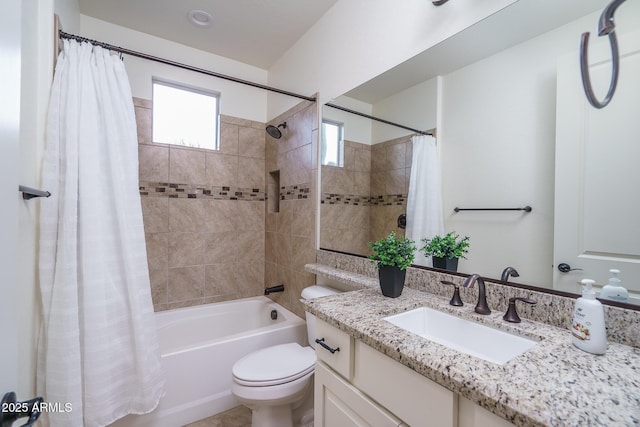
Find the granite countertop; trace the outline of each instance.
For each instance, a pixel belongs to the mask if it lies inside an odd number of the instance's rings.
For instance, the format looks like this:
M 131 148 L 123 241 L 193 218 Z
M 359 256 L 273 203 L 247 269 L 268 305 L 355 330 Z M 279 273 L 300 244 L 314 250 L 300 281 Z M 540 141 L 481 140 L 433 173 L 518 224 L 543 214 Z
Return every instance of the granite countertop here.
M 448 305 L 448 299 L 405 287 L 399 298 L 385 298 L 378 289 L 365 289 L 303 301 L 307 310 L 321 319 L 428 378 L 478 404 L 486 409 L 518 426 L 640 426 L 640 349 L 609 342 L 606 355 L 598 356 L 583 352 L 572 345 L 569 331 L 524 319 L 519 325 L 502 321 L 502 312 L 494 312 L 486 317 L 473 312 L 474 306 L 455 307 Z M 386 322 L 381 318 L 422 306 L 431 307 L 501 329 L 523 335 L 539 342 L 534 348 L 502 365 L 498 365 L 457 351 L 420 337 Z

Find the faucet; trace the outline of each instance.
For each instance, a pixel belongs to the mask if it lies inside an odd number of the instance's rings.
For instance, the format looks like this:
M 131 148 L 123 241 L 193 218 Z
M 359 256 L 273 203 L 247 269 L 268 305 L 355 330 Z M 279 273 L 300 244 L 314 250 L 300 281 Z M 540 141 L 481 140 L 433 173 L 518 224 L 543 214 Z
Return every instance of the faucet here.
M 475 312 L 479 314 L 487 315 L 491 313 L 491 311 L 487 303 L 486 296 L 486 292 L 484 280 L 481 278 L 479 274 L 473 274 L 465 279 L 462 286 L 466 288 L 473 286 L 474 282 L 478 283 L 479 292 L 478 301 L 475 307 Z
M 506 282 L 508 281 L 510 276 L 515 277 L 519 277 L 519 274 L 515 268 L 511 267 L 508 267 L 503 270 L 501 278 L 501 281 Z
M 284 292 L 284 285 L 280 284 L 282 285 L 277 285 L 270 287 L 266 287 L 264 290 L 264 295 L 268 295 L 275 292 Z

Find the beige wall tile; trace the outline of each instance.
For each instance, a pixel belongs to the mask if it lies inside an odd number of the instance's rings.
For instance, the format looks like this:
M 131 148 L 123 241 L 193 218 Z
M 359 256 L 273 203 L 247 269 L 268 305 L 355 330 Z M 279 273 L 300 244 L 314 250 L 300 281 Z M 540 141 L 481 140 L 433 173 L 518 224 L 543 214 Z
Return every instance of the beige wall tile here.
M 252 188 L 265 189 L 265 171 L 264 167 L 265 161 L 262 159 L 246 158 L 240 157 L 238 160 L 238 171 L 237 186 L 244 188 Z
M 356 195 L 369 196 L 370 192 L 371 184 L 371 174 L 368 172 L 354 172 L 354 188 L 353 193 Z
M 236 263 L 219 263 L 219 264 L 206 265 L 205 282 L 205 297 L 229 294 L 236 294 L 238 287 L 238 268 Z
M 257 129 L 249 127 L 239 127 L 239 155 L 243 157 L 248 157 L 265 159 L 265 137 L 266 133 L 264 129 Z
M 204 266 L 194 266 L 173 268 L 169 268 L 168 273 L 168 303 L 190 300 L 204 297 Z
M 372 147 L 371 156 L 371 172 L 378 172 L 386 170 L 387 161 L 386 159 L 387 155 L 387 151 L 385 147 L 381 144 L 377 144 Z
M 224 231 L 226 232 L 207 233 L 205 238 L 206 242 L 205 263 L 207 264 L 230 263 L 237 262 L 239 254 L 237 236 L 237 231 Z
M 239 151 L 239 126 L 235 124 L 225 123 L 227 122 L 221 122 L 220 127 L 220 148 L 219 153 L 224 154 L 237 156 Z
M 236 201 L 237 209 L 237 228 L 244 230 L 254 230 L 265 231 L 265 202 L 259 201 Z
M 168 198 L 160 197 L 141 197 L 141 201 L 143 216 L 144 228 L 146 233 L 169 232 L 169 215 Z
M 406 167 L 406 159 L 407 143 L 399 143 L 387 147 L 386 152 L 386 165 L 385 169 L 390 170 L 402 168 Z
M 169 267 L 177 267 L 199 265 L 204 264 L 205 244 L 205 233 L 168 233 L 169 259 Z
M 176 232 L 200 232 L 204 230 L 205 220 L 204 201 L 199 199 L 169 198 L 169 231 Z
M 259 229 L 254 231 L 240 231 L 237 233 L 238 261 L 245 262 L 263 262 L 265 258 L 265 233 Z
M 168 284 L 168 272 L 166 268 L 164 269 L 154 270 L 150 270 L 149 273 L 151 292 L 152 299 L 154 306 L 167 303 L 168 290 L 167 286 Z
M 200 150 L 186 149 L 171 147 L 169 151 L 169 181 L 173 183 L 179 183 L 202 184 L 206 183 L 205 164 L 205 152 Z
M 277 264 L 284 266 L 289 264 L 291 261 L 292 252 L 292 248 L 291 235 L 289 234 L 276 233 L 276 260 Z
M 274 232 L 265 232 L 265 261 L 276 264 L 277 260 L 277 234 Z
M 138 141 L 140 143 L 148 144 L 152 142 L 152 111 L 150 108 L 135 106 L 134 108 L 136 120 Z
M 265 231 L 276 231 L 277 223 L 277 213 L 267 212 L 265 214 Z M 269 193 L 273 195 L 273 192 Z
M 310 263 L 315 262 L 315 245 L 313 240 L 307 237 L 295 236 L 291 236 L 291 246 L 292 252 L 291 267 L 294 272 L 304 272 L 304 265 Z
M 168 233 L 147 233 L 145 236 L 146 241 L 147 257 L 149 270 L 166 269 L 168 266 L 168 255 L 169 251 L 168 238 Z
M 344 168 L 347 170 L 352 171 L 356 170 L 356 164 L 355 160 L 356 158 L 356 150 L 354 147 L 350 147 L 345 145 L 344 150 Z
M 392 195 L 395 194 L 406 194 L 408 190 L 407 181 L 405 174 L 405 167 L 400 169 L 394 169 L 387 172 L 386 185 L 385 183 L 386 190 L 386 194 Z
M 372 159 L 371 154 L 372 153 L 370 149 L 357 149 L 355 152 L 355 170 L 358 172 L 371 172 L 371 163 Z
M 370 196 L 380 196 L 386 194 L 386 172 L 372 172 L 370 176 Z
M 238 186 L 238 157 L 234 156 L 214 153 L 206 153 L 206 182 L 211 185 L 218 186 Z
M 280 211 L 276 217 L 277 222 L 276 225 L 276 230 L 278 233 L 291 234 L 291 226 L 293 211 L 293 200 L 280 200 Z
M 312 200 L 308 199 L 299 199 L 292 202 L 291 233 L 293 235 L 307 237 L 312 237 L 314 234 L 314 229 L 315 219 L 313 213 L 313 209 Z
M 159 145 L 155 146 L 146 144 L 139 144 L 139 178 L 141 181 L 162 182 L 168 182 L 169 176 L 169 147 Z
M 240 288 L 238 291 L 240 298 L 263 295 L 265 286 L 264 280 L 265 274 L 265 267 L 264 262 L 253 262 L 248 265 L 240 264 L 237 273 L 237 277 Z
M 249 202 L 242 202 L 230 200 L 203 200 L 205 211 L 205 225 L 206 231 L 213 232 L 221 232 L 235 230 L 239 224 L 239 212 L 240 204 Z

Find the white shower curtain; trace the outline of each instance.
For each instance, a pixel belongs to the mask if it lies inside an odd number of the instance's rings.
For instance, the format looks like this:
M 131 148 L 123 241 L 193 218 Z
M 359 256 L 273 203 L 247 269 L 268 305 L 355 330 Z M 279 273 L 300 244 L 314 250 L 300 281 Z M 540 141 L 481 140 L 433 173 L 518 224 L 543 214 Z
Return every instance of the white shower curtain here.
M 434 137 L 427 135 L 415 135 L 412 139 L 413 152 L 407 204 L 407 219 L 406 236 L 416 242 L 418 249 L 423 246 L 422 239 L 426 238 L 430 239 L 435 235 L 443 235 L 444 231 L 441 184 L 441 172 L 437 145 Z M 421 252 L 417 250 L 414 263 L 419 265 L 432 267 L 431 257 L 425 257 Z
M 43 165 L 42 186 L 53 194 L 50 198 L 42 200 L 40 218 L 40 281 L 43 321 L 38 348 L 38 391 L 49 403 L 70 404 L 71 411 L 54 411 L 44 414 L 45 422 L 53 426 L 104 426 L 130 413 L 145 413 L 154 409 L 165 391 L 151 298 L 140 197 L 138 191 L 138 148 L 132 96 L 123 62 L 106 50 L 86 43 L 65 40 L 57 65 L 50 98 Z

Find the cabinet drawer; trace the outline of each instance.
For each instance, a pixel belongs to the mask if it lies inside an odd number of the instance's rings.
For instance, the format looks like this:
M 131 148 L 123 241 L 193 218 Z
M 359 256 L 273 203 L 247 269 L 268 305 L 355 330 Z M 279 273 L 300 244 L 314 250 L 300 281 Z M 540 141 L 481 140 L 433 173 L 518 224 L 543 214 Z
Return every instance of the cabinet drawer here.
M 323 362 L 317 362 L 315 370 L 314 401 L 314 424 L 318 427 L 360 427 L 364 426 L 387 427 L 396 427 L 402 425 L 400 420 L 373 402 L 345 380 L 326 367 Z
M 452 392 L 385 355 L 358 341 L 355 344 L 354 370 L 353 385 L 410 425 L 415 426 L 453 427 L 457 425 L 458 397 Z
M 322 344 L 316 343 L 316 353 L 317 359 L 323 361 L 338 373 L 350 381 L 353 373 L 353 338 L 346 333 L 316 318 L 316 336 L 314 339 L 320 340 Z

